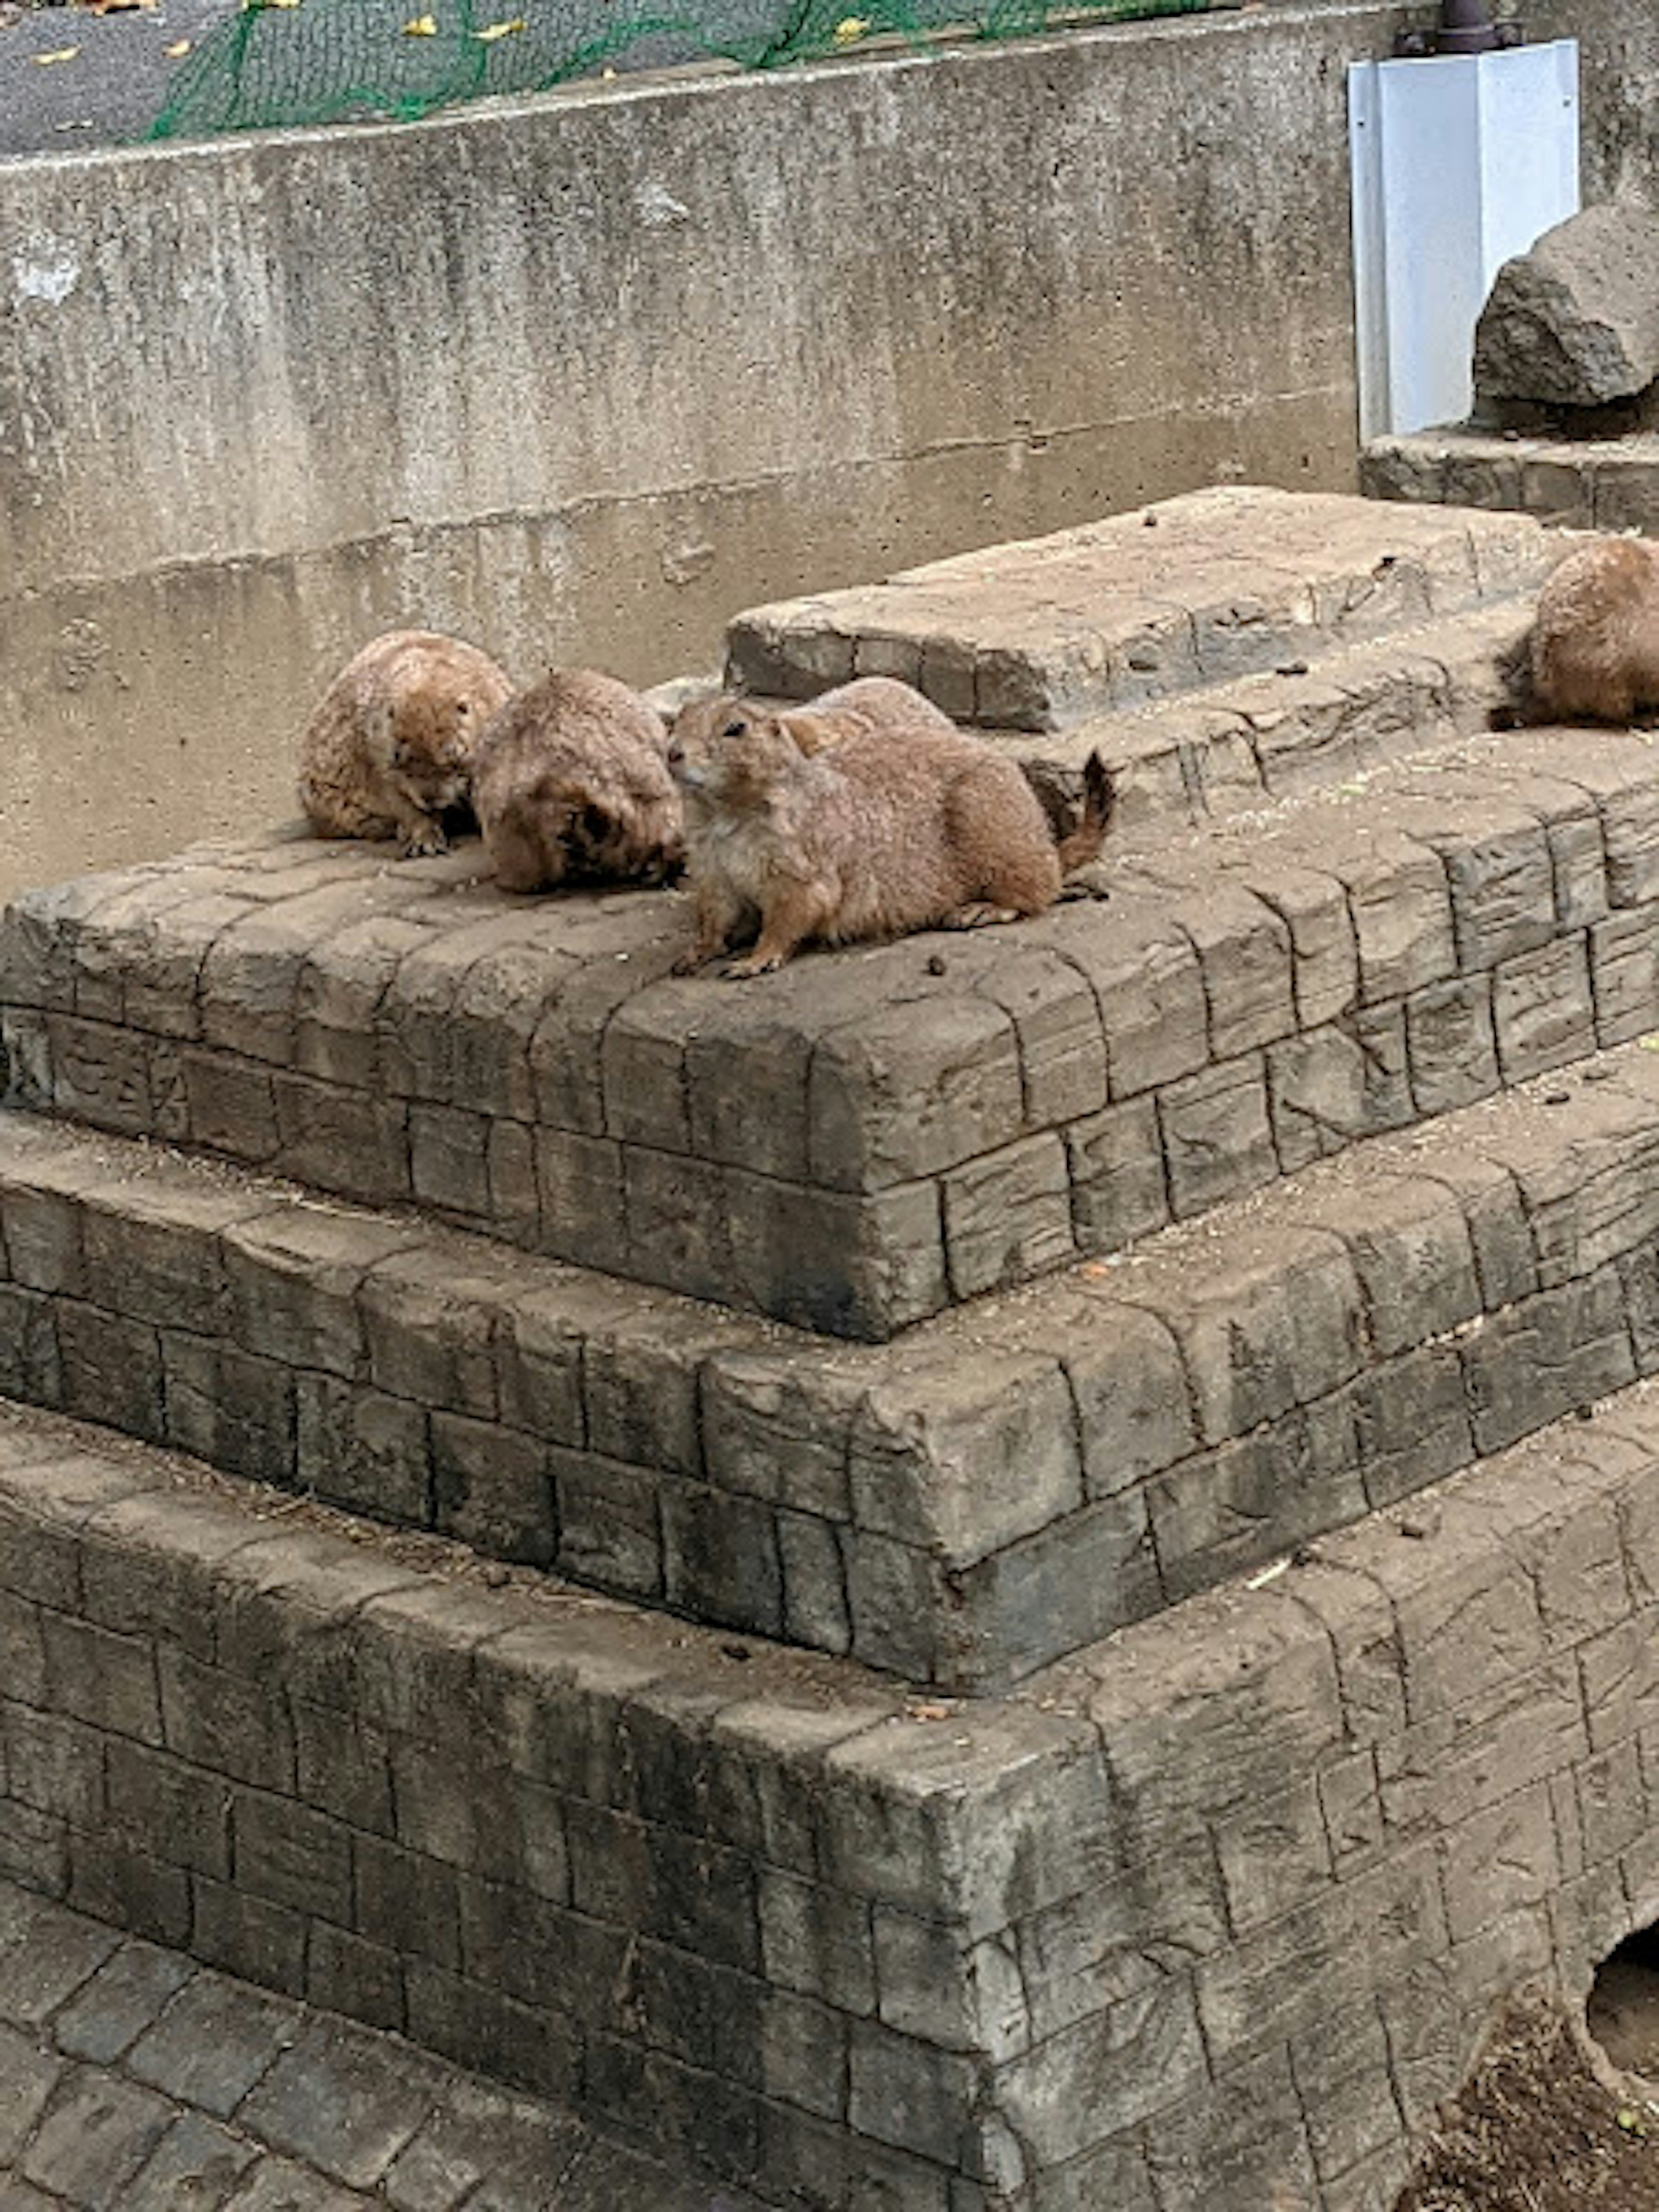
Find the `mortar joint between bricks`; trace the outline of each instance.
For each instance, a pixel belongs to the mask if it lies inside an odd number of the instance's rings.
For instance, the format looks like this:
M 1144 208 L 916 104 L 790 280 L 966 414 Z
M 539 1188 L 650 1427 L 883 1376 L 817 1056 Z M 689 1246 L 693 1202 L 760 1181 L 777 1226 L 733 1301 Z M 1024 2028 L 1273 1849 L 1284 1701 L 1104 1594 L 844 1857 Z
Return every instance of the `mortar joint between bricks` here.
M 1292 1578 L 1285 1583 L 1283 1594 L 1314 1626 L 1324 1640 L 1329 1652 L 1343 1729 L 1343 1746 L 1345 1753 L 1369 1748 L 1353 1731 L 1349 1708 L 1348 1687 L 1340 1645 L 1334 1630 L 1316 1607 L 1304 1596 Z M 1322 1794 L 1321 1815 L 1334 1863 L 1336 1850 Z M 1345 1566 L 1340 1572 L 1361 1571 Z
M 1176 912 L 1170 915 L 1170 926 L 1187 947 L 1194 964 L 1205 1012 L 1206 1066 L 1212 1067 L 1226 1064 L 1218 1059 L 1215 1042 L 1217 1018 L 1210 977 L 1199 943 L 1192 930 Z

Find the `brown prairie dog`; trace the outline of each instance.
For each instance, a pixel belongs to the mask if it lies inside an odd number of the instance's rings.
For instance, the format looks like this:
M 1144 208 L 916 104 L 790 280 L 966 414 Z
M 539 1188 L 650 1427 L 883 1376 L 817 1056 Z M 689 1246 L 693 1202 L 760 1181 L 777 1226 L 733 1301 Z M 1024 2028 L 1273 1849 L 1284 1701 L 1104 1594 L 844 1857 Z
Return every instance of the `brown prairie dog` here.
M 507 889 L 520 891 L 554 888 L 566 882 L 623 879 L 659 881 L 678 868 L 683 853 L 680 799 L 665 763 L 666 733 L 659 715 L 628 687 L 605 675 L 582 670 L 554 670 L 496 713 L 480 738 L 473 766 L 473 804 L 496 878 Z
M 446 851 L 442 815 L 466 799 L 473 746 L 486 721 L 510 696 L 512 685 L 501 670 L 477 647 L 453 638 L 426 631 L 396 631 L 377 637 L 358 653 L 331 684 L 304 728 L 300 748 L 299 797 L 310 825 L 319 836 L 399 840 L 401 858 Z
M 777 968 L 809 939 L 835 943 L 902 935 L 937 926 L 969 927 L 1041 913 L 1058 895 L 1064 874 L 1098 854 L 1111 815 L 1111 778 L 1097 756 L 1086 771 L 1087 803 L 1079 827 L 1057 848 L 1041 806 L 1017 763 L 952 725 L 933 704 L 891 678 L 867 678 L 827 695 L 810 708 L 775 711 L 735 696 L 694 703 L 676 717 L 668 761 L 686 796 L 686 843 L 697 915 L 695 942 L 678 965 L 685 973 L 728 947 L 744 924 L 759 918 L 754 951 L 728 965 L 727 975 L 745 978 Z
M 1512 712 L 1493 719 L 1530 723 L 1585 719 L 1626 724 L 1641 713 L 1659 708 L 1659 548 L 1639 538 L 1614 538 L 1584 543 L 1568 554 L 1543 585 L 1532 628 L 1502 667 L 1512 699 Z

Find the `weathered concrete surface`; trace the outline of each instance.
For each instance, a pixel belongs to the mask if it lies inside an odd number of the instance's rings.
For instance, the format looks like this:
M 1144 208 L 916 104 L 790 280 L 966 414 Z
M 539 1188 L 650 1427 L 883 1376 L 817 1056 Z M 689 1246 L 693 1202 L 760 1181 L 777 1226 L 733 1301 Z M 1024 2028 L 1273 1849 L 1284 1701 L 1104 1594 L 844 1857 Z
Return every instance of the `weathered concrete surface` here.
M 1360 480 L 1367 495 L 1380 500 L 1439 502 L 1527 513 L 1572 527 L 1659 532 L 1659 434 L 1642 433 L 1591 440 L 1447 426 L 1419 433 L 1375 440 L 1361 453 Z
M 1382 2212 L 1496 2006 L 1524 1987 L 1579 2005 L 1597 1960 L 1653 1916 L 1659 1823 L 1650 1760 L 1659 1409 L 1643 1385 L 1293 1562 L 1128 1630 L 994 1705 L 904 1698 L 866 1676 L 528 1586 L 489 1589 L 463 1554 L 342 1534 L 313 1507 L 281 1515 L 179 1464 L 28 1417 L 0 1416 L 1 1859 L 7 1878 L 292 1996 L 307 1996 L 635 2131 L 771 2203 L 841 2212 L 865 2191 L 896 2212 L 1216 2212 L 1285 2203 L 1313 2212 Z M 240 2112 L 314 2157 L 330 2112 L 277 2094 L 287 2057 Z M 208 2040 L 182 2057 L 200 2104 L 233 2054 Z M 379 2159 L 401 2122 L 393 2080 L 361 2156 Z M 152 2112 L 137 2083 L 107 2126 Z
M 465 2201 L 483 2212 L 760 2212 L 726 2185 L 605 2142 L 570 2115 L 448 2065 L 384 2033 L 385 2021 L 366 2027 L 202 1966 L 185 1952 L 136 1937 L 0 1878 L 0 2199 L 17 2212 L 452 2212 Z M 45 1740 L 13 1716 L 3 1732 L 38 1750 Z
M 1091 716 L 1063 732 L 998 732 L 998 742 L 1013 750 L 1057 823 L 1071 826 L 1084 801 L 1084 768 L 1097 750 L 1111 764 L 1114 780 L 1113 852 L 1146 846 L 1175 832 L 1340 787 L 1395 761 L 1451 744 L 1486 731 L 1503 694 L 1498 663 L 1531 620 L 1531 594 L 1474 612 L 1306 659 L 1293 655 L 1267 672 L 1172 696 L 1133 712 Z
M 331 1206 L 270 1182 L 23 1117 L 0 1115 L 0 1391 L 195 1454 L 228 1471 L 729 1628 L 783 1638 L 961 1691 L 984 1692 L 1437 1480 L 1659 1367 L 1659 1068 L 1640 1043 L 1316 1165 L 1343 1076 L 1311 1053 L 1292 1070 L 1304 1169 L 1293 1184 L 1234 1204 L 1017 1297 L 982 1301 L 878 1350 L 826 1344 L 392 1216 Z M 1477 1000 L 1454 989 L 1431 1018 L 1492 1060 Z M 1131 1195 L 1143 1177 L 1131 1127 L 1115 1164 Z M 1502 866 L 1488 881 L 1495 913 L 1508 896 Z
M 1659 217 L 1639 204 L 1608 202 L 1593 205 L 1544 234 L 1528 252 L 1504 263 L 1494 281 L 1474 334 L 1474 372 L 1477 405 L 1487 397 L 1592 408 L 1641 393 L 1659 374 Z
M 1360 4 L 1273 9 L 730 81 L 580 91 L 398 131 L 375 129 L 6 167 L 0 173 L 0 263 L 15 295 L 0 339 L 0 715 L 9 766 L 0 799 L 0 891 L 177 844 L 180 825 L 229 830 L 288 811 L 292 734 L 324 680 L 373 629 L 417 617 L 471 635 L 521 675 L 548 656 L 592 660 L 644 680 L 708 664 L 732 609 L 1077 520 L 1221 477 L 1343 487 L 1354 466 L 1344 66 L 1386 48 L 1401 10 Z M 1650 143 L 1659 42 L 1645 0 L 1555 7 L 1584 42 L 1590 175 L 1639 158 Z
M 748 610 L 728 625 L 726 679 L 732 689 L 800 698 L 860 675 L 889 674 L 916 685 L 958 720 L 994 728 L 1061 731 L 1091 715 L 1189 692 L 1510 599 L 1539 583 L 1557 557 L 1549 539 L 1529 519 L 1401 514 L 1351 498 L 1250 486 L 1209 489 L 1024 543 L 1004 544 L 894 574 L 879 584 Z

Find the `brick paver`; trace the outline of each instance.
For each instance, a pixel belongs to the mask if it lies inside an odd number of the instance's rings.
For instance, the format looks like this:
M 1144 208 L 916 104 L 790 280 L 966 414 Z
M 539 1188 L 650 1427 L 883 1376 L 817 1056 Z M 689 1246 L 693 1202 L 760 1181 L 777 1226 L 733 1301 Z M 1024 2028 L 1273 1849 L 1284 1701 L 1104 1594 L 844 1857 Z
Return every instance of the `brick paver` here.
M 760 2212 L 750 2199 L 601 2140 L 568 2115 L 466 2075 L 391 2038 L 250 1987 L 147 1942 L 128 1939 L 52 1902 L 0 1881 L 0 2212 L 352 2212 L 369 2205 L 399 2212 Z

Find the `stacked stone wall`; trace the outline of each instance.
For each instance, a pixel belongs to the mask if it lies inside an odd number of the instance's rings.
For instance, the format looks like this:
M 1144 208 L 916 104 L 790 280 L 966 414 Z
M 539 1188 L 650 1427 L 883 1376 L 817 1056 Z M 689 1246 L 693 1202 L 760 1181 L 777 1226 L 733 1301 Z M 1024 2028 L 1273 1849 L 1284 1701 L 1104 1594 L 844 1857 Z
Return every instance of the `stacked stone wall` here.
M 1500 1999 L 1530 1984 L 1579 1998 L 1597 1959 L 1659 1909 L 1654 1533 L 1659 1413 L 1642 1385 L 1589 1422 L 1557 1429 L 1252 1588 L 1237 1585 L 1124 1632 L 1010 1704 L 928 1707 L 845 1672 L 754 1654 L 562 1594 L 495 1591 L 192 1489 L 94 1461 L 65 1440 L 5 1454 L 1 1753 L 6 1869 L 99 1914 L 614 2118 L 637 2121 L 724 2172 L 810 2206 L 1161 2212 L 1277 2203 L 1377 2212 Z
M 1401 769 L 1358 808 L 1323 799 L 1239 843 L 1220 873 L 1208 848 L 1115 869 L 1110 896 L 1072 903 L 1000 940 L 933 958 L 903 945 L 811 963 L 750 1000 L 706 981 L 655 983 L 681 947 L 678 906 L 649 896 L 600 903 L 576 926 L 564 912 L 506 915 L 452 875 L 380 887 L 372 860 L 298 843 L 70 887 L 14 907 L 3 939 L 13 1095 L 100 1127 L 202 1146 L 368 1203 L 408 1202 L 563 1258 L 841 1334 L 872 1336 L 1192 1216 L 1358 1140 L 1438 1115 L 1659 1025 L 1659 776 L 1638 735 L 1537 732 L 1425 774 Z
M 1659 1066 L 1641 1042 L 1601 1058 L 1595 1079 L 1547 1075 L 1444 1124 L 1312 1169 L 1266 1220 L 1245 1200 L 1077 1279 L 941 1320 L 894 1347 L 822 1347 L 770 1325 L 623 1286 L 405 1217 L 368 1214 L 123 1143 L 0 1118 L 0 1389 L 380 1519 L 458 1537 L 490 1557 L 557 1570 L 624 1595 L 957 1687 L 992 1687 L 1401 1498 L 1659 1367 Z

